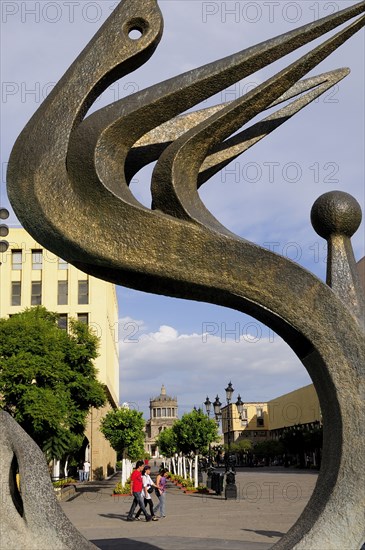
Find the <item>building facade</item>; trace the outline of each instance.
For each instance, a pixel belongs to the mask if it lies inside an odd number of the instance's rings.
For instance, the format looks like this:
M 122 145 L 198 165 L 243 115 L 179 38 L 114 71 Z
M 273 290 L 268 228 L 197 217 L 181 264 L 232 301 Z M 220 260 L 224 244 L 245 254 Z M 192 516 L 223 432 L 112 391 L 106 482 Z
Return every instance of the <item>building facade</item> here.
M 108 399 L 107 405 L 101 409 L 92 409 L 89 414 L 85 435 L 85 457 L 90 461 L 92 478 L 101 478 L 107 476 L 116 463 L 116 454 L 99 430 L 100 422 L 108 411 L 118 406 L 119 396 L 118 316 L 118 307 L 115 286 L 90 276 L 77 269 L 41 246 L 23 228 L 11 228 L 8 239 L 10 245 L 7 251 L 1 255 L 0 282 L 0 317 L 7 317 L 20 312 L 29 307 L 40 305 L 59 315 L 59 327 L 67 330 L 70 318 L 73 318 L 88 324 L 99 338 L 99 355 L 95 362 L 99 380 L 105 387 Z
M 269 437 L 268 407 L 267 403 L 261 402 L 249 402 L 244 404 L 241 416 L 239 414 L 236 404 L 232 403 L 228 406 L 222 407 L 222 431 L 225 444 L 236 442 L 243 439 L 249 439 L 252 443 L 256 443 Z
M 295 426 L 302 426 L 310 429 L 318 425 L 322 424 L 322 419 L 318 397 L 313 384 L 310 384 L 306 386 L 278 397 L 268 402 L 268 417 L 270 434 L 272 438 L 277 438 L 282 434 L 285 429 Z
M 150 399 L 150 419 L 146 422 L 145 441 L 145 451 L 154 457 L 159 457 L 159 451 L 156 441 L 161 431 L 167 428 L 171 428 L 178 418 L 178 407 L 177 398 L 168 396 L 164 385 L 162 385 L 160 395 Z

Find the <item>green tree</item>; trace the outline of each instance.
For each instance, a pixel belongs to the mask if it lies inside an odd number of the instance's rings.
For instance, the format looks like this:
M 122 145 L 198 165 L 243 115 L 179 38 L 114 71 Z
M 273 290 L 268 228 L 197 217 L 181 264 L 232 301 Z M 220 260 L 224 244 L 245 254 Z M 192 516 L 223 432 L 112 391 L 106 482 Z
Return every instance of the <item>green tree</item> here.
M 101 422 L 101 431 L 115 451 L 117 451 L 119 457 L 125 456 L 133 460 L 141 459 L 144 455 L 144 434 L 143 429 L 145 423 L 141 412 L 123 407 L 112 411 L 109 411 Z
M 281 455 L 284 453 L 284 446 L 281 441 L 273 440 L 267 440 L 257 443 L 254 447 L 254 451 L 255 455 L 259 458 L 271 459 Z
M 10 413 L 46 454 L 48 459 L 54 458 L 59 459 L 81 447 L 89 407 L 101 407 L 106 401 L 104 388 L 96 379 L 96 371 L 93 361 L 97 356 L 98 338 L 90 332 L 88 326 L 72 320 L 69 333 L 57 327 L 57 314 L 48 311 L 42 307 L 34 307 L 26 310 L 7 319 L 0 319 L 0 407 Z
M 181 419 L 174 423 L 172 427 L 176 440 L 177 450 L 185 454 L 188 454 L 192 452 L 195 454 L 207 454 L 209 444 L 219 440 L 216 422 L 205 415 L 201 409 L 197 410 L 195 409 L 189 413 L 184 414 Z
M 247 453 L 251 452 L 253 447 L 252 442 L 248 439 L 243 439 L 233 442 L 230 447 L 230 451 L 238 455 L 240 464 L 244 463 L 244 458 Z M 224 445 L 224 448 L 227 453 L 228 450 L 228 445 Z
M 177 447 L 176 436 L 172 428 L 167 428 L 160 433 L 156 441 L 160 451 L 160 453 L 166 457 L 170 457 L 177 452 Z

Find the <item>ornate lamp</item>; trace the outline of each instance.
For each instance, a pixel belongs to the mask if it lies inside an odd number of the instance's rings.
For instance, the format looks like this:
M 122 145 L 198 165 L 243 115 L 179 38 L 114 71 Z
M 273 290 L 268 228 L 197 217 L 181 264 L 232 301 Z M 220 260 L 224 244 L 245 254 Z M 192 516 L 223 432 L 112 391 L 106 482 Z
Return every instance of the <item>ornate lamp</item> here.
M 231 381 L 230 381 L 227 387 L 228 388 L 225 388 L 227 402 L 230 403 L 234 390 L 233 386 L 232 385 Z
M 240 395 L 239 393 L 238 398 L 236 402 L 236 405 L 240 419 L 242 420 L 243 406 L 243 402 Z

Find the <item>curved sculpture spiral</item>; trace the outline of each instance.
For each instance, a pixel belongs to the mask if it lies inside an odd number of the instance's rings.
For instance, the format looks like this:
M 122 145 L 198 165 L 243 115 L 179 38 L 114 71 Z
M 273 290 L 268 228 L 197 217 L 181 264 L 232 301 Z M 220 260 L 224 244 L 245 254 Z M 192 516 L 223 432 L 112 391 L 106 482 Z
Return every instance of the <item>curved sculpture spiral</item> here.
M 357 548 L 362 543 L 363 498 L 360 477 L 363 473 L 360 431 L 364 416 L 361 394 L 365 356 L 363 319 L 364 303 L 356 278 L 348 233 L 335 242 L 330 229 L 324 231 L 331 250 L 343 250 L 347 263 L 340 273 L 350 281 L 337 293 L 299 265 L 231 233 L 217 221 L 200 200 L 197 189 L 226 164 L 277 128 L 350 71 L 341 69 L 305 80 L 301 79 L 364 25 L 364 2 L 233 55 L 155 85 L 114 103 L 85 118 L 88 108 L 110 84 L 146 62 L 153 53 L 162 35 L 162 16 L 155 0 L 123 0 L 62 78 L 19 136 L 11 155 L 8 172 L 8 191 L 14 210 L 25 227 L 37 241 L 83 271 L 105 280 L 140 290 L 223 305 L 252 315 L 272 328 L 288 343 L 308 370 L 319 397 L 324 421 L 324 444 L 323 465 L 313 495 L 298 521 L 274 548 L 281 549 L 330 549 Z M 328 32 L 348 22 L 341 30 L 249 93 L 232 102 L 185 115 L 180 114 L 201 101 Z M 153 203 L 150 210 L 139 203 L 127 185 L 140 167 L 157 159 L 152 178 Z M 258 123 L 230 137 L 263 110 L 303 94 Z M 132 40 L 129 35 L 134 28 L 141 32 L 140 40 Z M 340 195 L 334 207 L 343 205 L 348 199 Z

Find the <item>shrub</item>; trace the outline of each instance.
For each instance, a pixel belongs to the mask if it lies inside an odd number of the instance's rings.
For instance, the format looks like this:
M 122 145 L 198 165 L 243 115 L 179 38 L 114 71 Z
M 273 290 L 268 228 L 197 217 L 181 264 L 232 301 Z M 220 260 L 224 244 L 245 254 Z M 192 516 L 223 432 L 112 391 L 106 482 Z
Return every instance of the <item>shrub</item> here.
M 130 494 L 130 490 L 131 488 L 130 483 L 128 480 L 124 486 L 122 486 L 121 482 L 118 482 L 114 488 L 113 493 L 114 494 Z
M 76 480 L 70 477 L 68 478 L 64 478 L 64 479 L 52 482 L 54 488 L 62 488 L 70 484 L 75 483 L 76 483 Z

